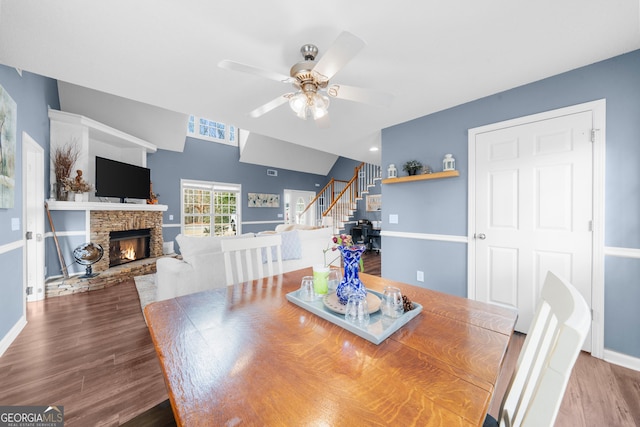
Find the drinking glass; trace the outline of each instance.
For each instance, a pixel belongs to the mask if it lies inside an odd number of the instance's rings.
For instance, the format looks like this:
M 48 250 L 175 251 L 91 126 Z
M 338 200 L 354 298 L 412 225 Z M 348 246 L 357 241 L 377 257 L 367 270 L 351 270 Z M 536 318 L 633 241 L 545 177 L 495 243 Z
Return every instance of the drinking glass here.
M 324 295 L 328 293 L 328 279 L 330 271 L 329 267 L 322 265 L 315 265 L 313 267 L 314 287 L 316 295 L 320 296 Z
M 383 315 L 393 318 L 397 318 L 403 315 L 404 311 L 404 307 L 403 303 L 401 290 L 398 288 L 390 286 L 386 286 L 383 291 L 383 295 L 381 305 L 381 310 Z
M 362 327 L 367 326 L 370 320 L 370 316 L 366 294 L 354 293 L 349 296 L 345 311 L 345 319 L 350 322 Z
M 299 294 L 300 299 L 304 301 L 312 301 L 315 299 L 314 280 L 313 276 L 304 276 L 301 282 L 301 286 Z
M 340 271 L 336 269 L 331 269 L 329 273 L 328 282 L 328 286 L 329 290 L 336 290 L 337 287 L 340 282 Z

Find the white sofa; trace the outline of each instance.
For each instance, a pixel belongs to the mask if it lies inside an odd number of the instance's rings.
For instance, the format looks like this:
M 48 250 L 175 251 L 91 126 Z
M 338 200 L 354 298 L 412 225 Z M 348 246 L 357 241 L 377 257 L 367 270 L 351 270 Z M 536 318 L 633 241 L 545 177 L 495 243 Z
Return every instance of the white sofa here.
M 221 251 L 220 240 L 231 238 L 259 238 L 261 233 L 257 235 L 250 233 L 237 236 L 215 237 L 193 237 L 180 234 L 175 239 L 182 256 L 182 260 L 168 257 L 158 259 L 156 266 L 156 300 L 162 300 L 214 288 L 225 287 L 225 271 L 223 255 Z M 274 231 L 265 233 L 278 233 L 282 235 L 283 272 L 287 272 L 324 263 L 324 250 L 331 246 L 331 228 L 311 228 L 303 226 L 279 225 Z M 333 253 L 327 252 L 327 262 L 331 261 Z

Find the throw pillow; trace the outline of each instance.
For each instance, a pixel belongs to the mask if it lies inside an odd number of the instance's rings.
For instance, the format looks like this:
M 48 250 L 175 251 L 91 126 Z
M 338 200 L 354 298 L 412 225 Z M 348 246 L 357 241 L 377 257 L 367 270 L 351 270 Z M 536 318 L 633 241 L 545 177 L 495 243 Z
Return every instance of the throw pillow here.
M 302 256 L 302 247 L 298 231 L 294 230 L 281 233 L 282 242 L 281 249 L 283 261 L 294 259 L 300 259 Z M 262 258 L 263 264 L 267 262 L 266 250 L 262 250 Z M 277 254 L 276 247 L 272 247 L 272 259 L 275 260 Z

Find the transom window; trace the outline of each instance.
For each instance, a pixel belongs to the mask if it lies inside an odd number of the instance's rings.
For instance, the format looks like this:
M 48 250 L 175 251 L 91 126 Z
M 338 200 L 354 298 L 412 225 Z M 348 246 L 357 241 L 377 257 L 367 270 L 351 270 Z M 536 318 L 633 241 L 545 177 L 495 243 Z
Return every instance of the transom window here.
M 235 126 L 226 124 L 205 118 L 195 116 L 191 115 L 188 122 L 187 133 L 188 136 L 210 141 L 214 141 L 231 145 L 238 145 L 237 138 L 237 130 Z
M 190 236 L 216 236 L 235 235 L 241 233 L 239 221 L 240 215 L 241 186 L 237 184 L 219 183 L 203 181 L 181 180 L 182 206 L 182 234 Z

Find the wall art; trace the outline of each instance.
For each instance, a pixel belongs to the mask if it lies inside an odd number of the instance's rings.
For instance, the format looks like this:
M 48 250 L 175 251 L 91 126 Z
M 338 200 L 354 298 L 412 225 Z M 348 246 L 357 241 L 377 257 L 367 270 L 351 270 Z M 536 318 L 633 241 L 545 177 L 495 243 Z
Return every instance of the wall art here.
M 17 106 L 15 102 L 4 88 L 0 84 L 0 208 L 13 208 L 14 204 L 16 157 L 17 110 Z
M 380 211 L 381 209 L 381 196 L 382 195 L 379 194 L 375 195 L 367 195 L 366 200 L 366 211 Z
M 248 207 L 266 207 L 275 208 L 280 207 L 280 194 L 248 193 Z

